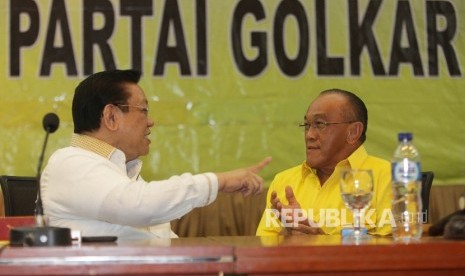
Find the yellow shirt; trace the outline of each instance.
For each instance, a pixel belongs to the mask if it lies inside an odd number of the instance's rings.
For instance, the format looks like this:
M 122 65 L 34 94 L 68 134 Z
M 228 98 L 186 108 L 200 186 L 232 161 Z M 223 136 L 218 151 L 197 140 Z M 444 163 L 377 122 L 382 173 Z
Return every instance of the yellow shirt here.
M 340 192 L 339 183 L 341 169 L 347 167 L 359 169 L 372 169 L 374 185 L 372 201 L 365 213 L 366 218 L 362 222 L 370 234 L 385 235 L 392 233 L 390 222 L 392 193 L 390 184 L 391 178 L 391 167 L 388 161 L 368 155 L 364 146 L 361 146 L 346 159 L 338 163 L 333 173 L 325 183 L 321 186 L 315 170 L 310 168 L 305 162 L 301 165 L 286 170 L 276 175 L 268 190 L 266 209 L 262 217 L 256 232 L 257 236 L 279 235 L 282 229 L 282 225 L 276 215 L 276 210 L 271 209 L 270 199 L 272 191 L 276 191 L 279 198 L 284 205 L 288 204 L 285 194 L 285 186 L 291 186 L 295 196 L 301 207 L 302 213 L 313 220 L 315 226 L 319 227 L 327 234 L 340 234 L 342 226 L 352 226 L 353 216 L 350 210 L 345 208 Z

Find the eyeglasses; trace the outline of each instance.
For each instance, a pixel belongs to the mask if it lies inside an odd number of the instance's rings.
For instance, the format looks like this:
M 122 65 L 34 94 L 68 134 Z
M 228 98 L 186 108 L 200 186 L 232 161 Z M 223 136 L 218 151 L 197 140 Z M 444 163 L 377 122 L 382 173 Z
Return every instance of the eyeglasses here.
M 350 124 L 355 122 L 356 121 L 338 122 L 329 122 L 319 121 L 315 121 L 313 122 L 306 122 L 299 124 L 299 127 L 304 127 L 305 132 L 307 132 L 312 128 L 320 131 L 324 130 L 327 126 L 331 125 L 346 124 Z
M 130 107 L 137 108 L 138 110 L 146 115 L 148 114 L 149 110 L 149 108 L 145 106 L 130 105 L 124 104 L 116 104 L 116 106 L 121 107 Z

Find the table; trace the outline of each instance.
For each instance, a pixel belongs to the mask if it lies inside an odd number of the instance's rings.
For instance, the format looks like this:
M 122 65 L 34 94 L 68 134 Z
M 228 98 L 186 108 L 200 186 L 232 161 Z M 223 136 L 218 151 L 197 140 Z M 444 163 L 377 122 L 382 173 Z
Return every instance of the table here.
M 235 262 L 235 273 L 242 273 L 251 275 L 268 274 L 295 274 L 299 273 L 306 274 L 312 273 L 321 274 L 334 274 L 338 275 L 346 273 L 358 275 L 363 273 L 376 274 L 400 274 L 413 273 L 449 275 L 454 274 L 465 275 L 465 241 L 456 241 L 446 240 L 441 237 L 424 237 L 421 241 L 407 244 L 394 243 L 391 238 L 374 237 L 368 244 L 359 245 L 349 244 L 343 244 L 340 236 L 325 236 L 321 236 L 253 237 L 224 237 L 216 239 L 222 243 L 234 246 Z
M 296 236 L 262 237 L 246 236 L 224 237 L 184 238 L 167 240 L 131 241 L 119 241 L 115 243 L 85 244 L 78 246 L 41 248 L 3 247 L 0 253 L 0 275 L 124 275 L 182 274 L 201 275 L 238 274 L 242 275 L 279 274 L 341 274 L 345 273 L 396 274 L 419 272 L 423 274 L 462 274 L 465 269 L 465 241 L 454 241 L 436 237 L 424 237 L 418 243 L 402 244 L 395 243 L 389 238 L 375 237 L 366 245 L 344 244 L 340 236 L 320 236 Z
M 0 275 L 121 275 L 184 274 L 188 273 L 195 274 L 218 274 L 218 271 L 233 272 L 234 266 L 233 247 L 219 244 L 207 238 L 184 238 L 180 239 L 125 241 L 110 243 L 85 243 L 78 245 L 59 247 L 4 247 L 0 254 Z

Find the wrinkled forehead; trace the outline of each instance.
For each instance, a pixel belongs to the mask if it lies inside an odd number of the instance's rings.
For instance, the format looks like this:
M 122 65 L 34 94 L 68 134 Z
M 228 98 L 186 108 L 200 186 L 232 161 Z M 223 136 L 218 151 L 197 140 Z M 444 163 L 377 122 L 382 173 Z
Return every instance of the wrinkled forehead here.
M 346 105 L 347 107 L 347 101 L 342 95 L 334 94 L 329 94 L 325 95 L 321 95 L 316 98 L 310 105 L 305 115 L 305 119 L 309 120 L 320 119 L 332 120 L 339 119 L 343 119 L 345 114 L 347 110 Z

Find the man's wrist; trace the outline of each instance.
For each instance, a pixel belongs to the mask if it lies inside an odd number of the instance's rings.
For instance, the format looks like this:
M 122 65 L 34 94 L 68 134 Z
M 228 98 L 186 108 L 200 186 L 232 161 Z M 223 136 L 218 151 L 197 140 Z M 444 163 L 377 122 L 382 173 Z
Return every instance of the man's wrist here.
M 226 183 L 224 173 L 215 173 L 217 177 L 218 185 L 218 191 L 221 192 L 224 190 L 225 186 L 225 181 Z

